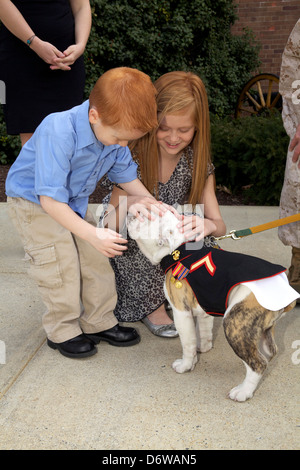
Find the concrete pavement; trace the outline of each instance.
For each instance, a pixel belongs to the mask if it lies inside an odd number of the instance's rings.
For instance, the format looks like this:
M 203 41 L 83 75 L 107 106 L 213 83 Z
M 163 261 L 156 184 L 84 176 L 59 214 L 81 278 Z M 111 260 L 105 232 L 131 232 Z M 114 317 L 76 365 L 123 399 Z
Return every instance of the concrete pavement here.
M 244 379 L 244 367 L 226 342 L 220 318 L 214 321 L 214 348 L 206 354 L 202 354 L 194 371 L 181 375 L 174 372 L 171 367 L 172 361 L 181 356 L 180 340 L 158 338 L 151 334 L 141 322 L 136 324 L 141 336 L 141 342 L 133 347 L 117 348 L 103 342 L 98 347 L 98 354 L 85 360 L 74 360 L 66 358 L 47 347 L 41 323 L 43 307 L 34 283 L 27 277 L 22 246 L 6 211 L 6 204 L 1 202 L 0 207 L 0 296 L 0 449 L 65 450 L 164 450 L 176 452 L 176 450 L 202 450 L 299 449 L 300 421 L 299 411 L 300 343 L 300 304 L 277 324 L 276 337 L 279 353 L 270 365 L 253 399 L 243 403 L 236 403 L 226 398 L 227 392 Z M 262 257 L 288 267 L 290 263 L 290 248 L 282 245 L 277 236 L 277 230 L 273 229 L 238 241 L 226 240 L 221 243 L 222 248 Z M 229 229 L 242 229 L 278 218 L 278 207 L 222 206 L 221 211 Z

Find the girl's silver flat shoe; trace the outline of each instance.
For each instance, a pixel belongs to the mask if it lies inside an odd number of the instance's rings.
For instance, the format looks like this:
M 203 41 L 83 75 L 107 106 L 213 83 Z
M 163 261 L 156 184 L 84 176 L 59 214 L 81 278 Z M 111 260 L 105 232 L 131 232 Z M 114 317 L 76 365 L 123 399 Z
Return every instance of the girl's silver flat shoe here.
M 160 325 L 156 325 L 151 322 L 147 317 L 146 317 L 141 320 L 145 325 L 154 335 L 162 337 L 171 338 L 177 337 L 179 336 L 174 324 L 174 323 L 170 324 Z

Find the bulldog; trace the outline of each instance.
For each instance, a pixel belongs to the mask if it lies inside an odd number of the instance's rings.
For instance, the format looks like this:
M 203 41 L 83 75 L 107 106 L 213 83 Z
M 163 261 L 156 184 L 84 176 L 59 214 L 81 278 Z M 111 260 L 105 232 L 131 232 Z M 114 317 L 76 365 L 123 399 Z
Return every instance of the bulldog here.
M 197 352 L 205 353 L 212 348 L 212 333 L 214 316 L 222 316 L 225 336 L 232 349 L 246 366 L 246 376 L 242 383 L 231 389 L 228 396 L 233 400 L 243 402 L 252 397 L 269 362 L 277 352 L 273 331 L 275 322 L 288 312 L 292 310 L 299 295 L 289 284 L 283 267 L 252 256 L 222 250 L 214 241 L 213 237 L 207 237 L 201 242 L 186 242 L 185 236 L 177 228 L 178 220 L 172 212 L 168 211 L 162 217 L 144 218 L 129 217 L 127 225 L 130 237 L 136 241 L 141 251 L 154 265 L 160 263 L 165 272 L 164 289 L 166 298 L 172 307 L 175 325 L 180 337 L 183 353 L 182 358 L 175 360 L 172 365 L 177 374 L 193 370 L 197 362 Z

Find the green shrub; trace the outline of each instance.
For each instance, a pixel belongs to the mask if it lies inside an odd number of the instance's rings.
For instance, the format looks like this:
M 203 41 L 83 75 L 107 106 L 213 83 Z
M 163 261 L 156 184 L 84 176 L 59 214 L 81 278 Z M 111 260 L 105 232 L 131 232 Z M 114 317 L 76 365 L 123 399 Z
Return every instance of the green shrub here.
M 96 79 L 105 71 L 116 66 L 128 66 L 142 70 L 154 80 L 164 73 L 174 70 L 191 70 L 200 75 L 207 87 L 211 111 L 221 116 L 233 113 L 241 89 L 259 65 L 258 52 L 260 47 L 249 30 L 240 36 L 232 36 L 230 28 L 237 18 L 233 0 L 158 0 L 92 0 L 93 24 L 89 42 L 85 54 L 87 70 L 87 83 L 86 92 L 87 96 Z
M 4 122 L 3 113 L 0 105 L 0 164 L 12 164 L 20 152 L 21 146 L 20 140 L 18 136 L 13 136 L 7 135 L 6 131 L 6 127 Z
M 220 119 L 213 116 L 211 128 L 213 158 L 216 169 L 216 179 L 217 185 L 225 186 L 234 193 L 243 192 L 247 199 L 258 205 L 278 205 L 283 182 L 287 151 L 289 139 L 284 129 L 280 112 L 275 112 L 268 117 L 256 116 L 245 117 L 234 120 L 230 118 Z

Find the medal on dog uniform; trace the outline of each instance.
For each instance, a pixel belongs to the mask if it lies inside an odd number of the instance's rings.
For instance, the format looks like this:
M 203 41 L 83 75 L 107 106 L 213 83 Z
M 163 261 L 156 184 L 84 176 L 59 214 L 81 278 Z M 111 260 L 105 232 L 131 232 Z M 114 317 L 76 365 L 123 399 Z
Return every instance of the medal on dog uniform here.
M 182 287 L 182 283 L 181 280 L 183 280 L 189 273 L 189 269 L 179 262 L 175 267 L 172 272 L 172 274 L 171 281 L 176 284 L 175 285 L 176 288 L 180 288 Z

